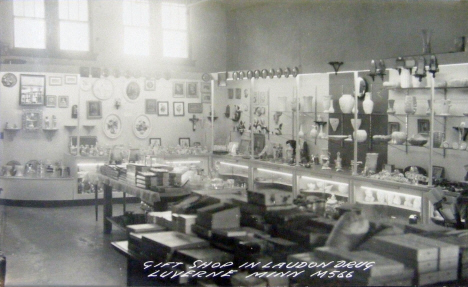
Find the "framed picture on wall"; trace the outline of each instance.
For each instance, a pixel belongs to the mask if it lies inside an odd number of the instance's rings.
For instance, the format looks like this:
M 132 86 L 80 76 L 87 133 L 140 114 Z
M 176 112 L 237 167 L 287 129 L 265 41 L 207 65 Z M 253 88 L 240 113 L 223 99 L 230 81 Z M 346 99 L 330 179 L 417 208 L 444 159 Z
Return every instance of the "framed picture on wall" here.
M 173 85 L 173 97 L 176 98 L 181 98 L 185 97 L 185 86 L 183 82 L 174 82 Z
M 418 128 L 418 133 L 421 134 L 429 134 L 430 130 L 430 121 L 427 119 L 419 119 L 417 120 Z
M 52 95 L 47 95 L 46 98 L 46 107 L 56 107 L 57 97 L 58 96 Z
M 198 98 L 198 82 L 187 82 L 187 98 Z
M 69 104 L 69 97 L 67 96 L 58 96 L 58 107 L 63 108 L 68 108 Z
M 34 109 L 26 109 L 24 110 L 23 111 L 23 129 L 28 130 L 37 130 L 41 128 L 42 126 L 42 110 Z
M 63 76 L 65 77 L 65 84 L 68 85 L 76 85 L 77 83 L 77 76 L 75 75 L 67 75 Z
M 33 105 L 37 106 L 40 105 L 44 105 L 45 98 L 45 94 L 46 78 L 44 75 L 25 75 L 21 74 L 20 77 L 20 105 Z
M 169 106 L 167 101 L 161 101 L 157 103 L 158 116 L 169 116 Z
M 190 138 L 179 138 L 179 145 L 182 147 L 190 147 Z
M 144 87 L 145 91 L 155 91 L 156 89 L 156 80 L 152 79 L 147 79 L 146 78 Z
M 236 88 L 235 91 L 235 95 L 236 99 L 241 99 L 242 95 L 242 90 L 240 88 Z
M 61 86 L 62 84 L 62 77 L 58 76 L 49 76 L 49 85 L 52 86 Z
M 150 138 L 149 141 L 150 148 L 151 147 L 161 146 L 161 138 Z
M 400 124 L 397 122 L 388 122 L 388 133 L 390 136 L 393 132 L 400 131 Z
M 229 88 L 228 91 L 228 99 L 233 99 L 234 97 L 234 90 L 233 88 Z
M 148 114 L 157 114 L 158 112 L 157 104 L 157 100 L 155 99 L 146 99 L 145 102 L 145 113 Z
M 203 113 L 203 104 L 201 103 L 188 103 L 188 113 L 193 113 L 191 114 L 198 113 Z
M 184 102 L 174 102 L 173 105 L 173 110 L 174 116 L 184 116 Z
M 101 101 L 87 101 L 87 118 L 90 119 L 97 119 L 102 118 L 102 108 Z

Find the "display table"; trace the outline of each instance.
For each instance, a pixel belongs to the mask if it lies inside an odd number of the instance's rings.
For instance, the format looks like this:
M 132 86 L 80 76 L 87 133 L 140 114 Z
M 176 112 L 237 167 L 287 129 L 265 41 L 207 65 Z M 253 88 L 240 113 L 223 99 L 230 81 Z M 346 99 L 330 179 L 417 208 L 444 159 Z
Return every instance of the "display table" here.
M 125 213 L 125 202 L 126 194 L 130 194 L 139 198 L 146 203 L 153 206 L 157 210 L 163 210 L 167 209 L 167 204 L 178 200 L 190 194 L 190 192 L 184 188 L 172 187 L 161 187 L 161 192 L 136 187 L 134 182 L 129 181 L 117 180 L 96 172 L 94 172 L 87 175 L 89 181 L 103 188 L 104 192 L 103 215 L 104 231 L 105 235 L 111 233 L 112 229 L 112 223 L 109 219 L 111 218 L 113 213 L 112 204 L 112 194 L 113 188 L 123 192 L 123 197 L 124 211 Z M 97 197 L 98 188 L 96 188 L 96 199 Z M 96 209 L 97 207 L 97 199 L 96 201 Z

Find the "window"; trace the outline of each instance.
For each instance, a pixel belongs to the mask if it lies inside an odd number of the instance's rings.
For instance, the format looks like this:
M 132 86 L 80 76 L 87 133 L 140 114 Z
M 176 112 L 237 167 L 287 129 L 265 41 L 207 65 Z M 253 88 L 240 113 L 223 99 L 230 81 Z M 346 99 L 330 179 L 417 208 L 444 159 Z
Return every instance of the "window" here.
M 123 0 L 123 12 L 124 34 L 124 51 L 126 54 L 139 55 L 149 55 L 149 4 L 147 0 Z
M 44 0 L 27 1 L 23 0 L 13 0 L 14 28 L 14 46 L 18 48 L 46 49 L 46 30 L 45 13 Z
M 188 44 L 187 13 L 187 9 L 186 5 L 181 4 L 162 2 L 162 8 L 163 50 L 163 57 L 184 58 L 188 58 Z
M 88 11 L 88 1 L 82 0 L 69 0 L 65 1 L 59 1 L 59 28 L 60 50 L 85 51 L 89 51 L 89 34 Z

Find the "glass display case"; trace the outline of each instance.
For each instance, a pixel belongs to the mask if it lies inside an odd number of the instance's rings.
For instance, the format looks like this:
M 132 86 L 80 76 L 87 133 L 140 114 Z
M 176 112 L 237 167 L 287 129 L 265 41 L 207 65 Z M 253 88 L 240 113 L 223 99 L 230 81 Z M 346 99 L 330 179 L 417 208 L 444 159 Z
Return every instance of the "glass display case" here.
M 230 179 L 234 181 L 234 186 L 244 186 L 249 189 L 250 166 L 248 160 L 236 159 L 226 157 L 213 157 L 213 163 L 217 172 L 218 176 L 224 180 L 228 180 Z
M 253 176 L 254 190 L 275 189 L 293 192 L 294 179 L 295 175 L 294 168 L 286 165 L 275 164 L 271 164 L 264 162 L 255 161 L 252 165 L 253 165 Z

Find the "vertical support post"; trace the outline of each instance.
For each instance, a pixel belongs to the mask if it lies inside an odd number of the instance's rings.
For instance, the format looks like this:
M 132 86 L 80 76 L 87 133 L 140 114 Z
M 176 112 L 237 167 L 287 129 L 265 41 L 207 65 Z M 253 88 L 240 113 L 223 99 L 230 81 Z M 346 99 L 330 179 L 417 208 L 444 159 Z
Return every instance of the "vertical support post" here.
M 104 184 L 104 195 L 103 214 L 103 218 L 104 234 L 110 234 L 112 230 L 112 226 L 111 222 L 107 220 L 108 217 L 112 217 L 112 188 L 109 184 Z

